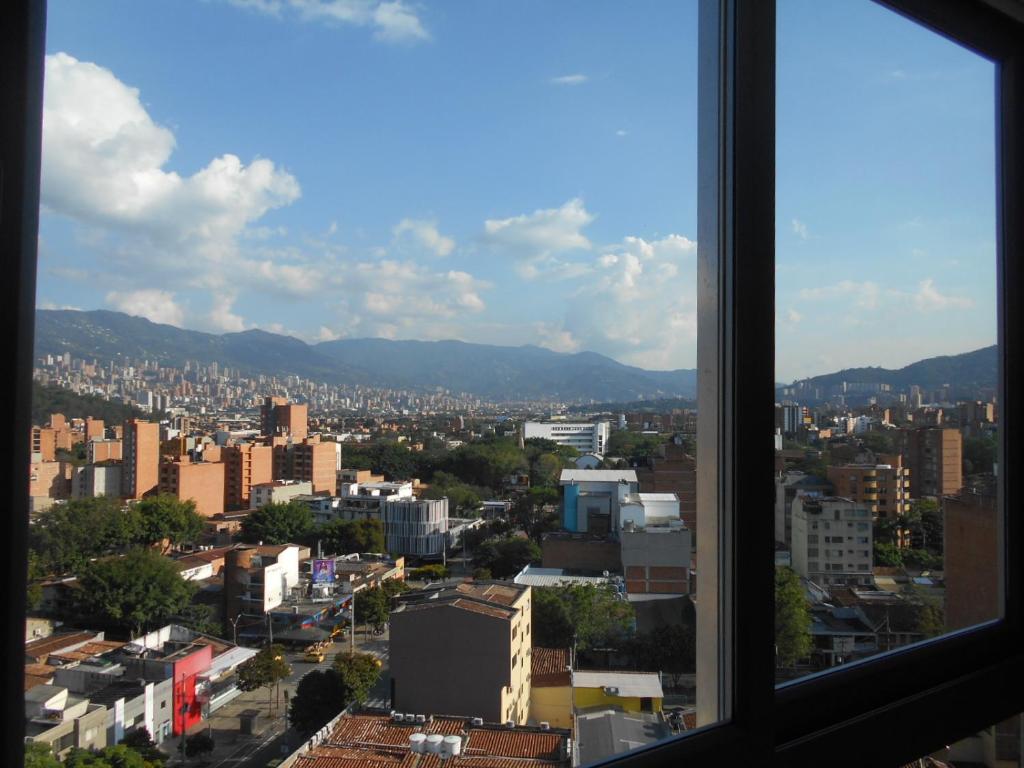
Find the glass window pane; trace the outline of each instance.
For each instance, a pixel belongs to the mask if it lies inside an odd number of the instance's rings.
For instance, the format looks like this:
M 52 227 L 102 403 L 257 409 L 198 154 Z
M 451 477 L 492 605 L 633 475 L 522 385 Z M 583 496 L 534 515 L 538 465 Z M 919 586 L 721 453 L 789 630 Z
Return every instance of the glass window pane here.
M 776 440 L 775 532 L 781 614 L 776 618 L 778 678 L 782 682 L 1000 616 L 996 452 L 999 424 L 995 218 L 994 67 L 989 62 L 871 2 L 821 3 L 783 0 L 778 5 Z
M 313 687 L 338 685 L 327 670 L 349 652 L 373 656 L 365 699 L 388 744 L 587 764 L 695 728 L 696 663 L 697 251 L 697 2 L 448 3 L 371 0 L 251 0 L 133 5 L 52 0 L 47 31 L 42 192 L 31 497 L 30 633 L 39 658 L 28 671 L 36 734 L 63 754 L 82 740 L 43 738 L 56 705 L 111 698 L 103 686 L 61 669 L 68 652 L 166 687 L 159 706 L 114 715 L 114 735 L 141 719 L 159 741 L 211 720 L 218 751 L 242 725 L 210 716 L 237 692 L 215 659 L 226 648 L 268 649 L 260 662 L 290 665 L 277 686 L 257 686 L 236 700 L 282 731 L 290 698 L 293 725 L 308 736 L 338 713 L 309 703 Z M 125 606 L 141 574 L 161 571 L 166 603 Z M 538 749 L 524 754 L 492 725 L 531 728 Z M 357 722 L 334 723 L 332 741 L 369 750 Z M 171 661 L 192 654 L 200 631 L 223 640 L 185 671 Z M 65 637 L 48 641 L 56 620 L 91 636 L 80 653 Z M 45 701 L 47 680 L 67 689 L 64 703 Z M 459 747 L 432 737 L 466 731 Z

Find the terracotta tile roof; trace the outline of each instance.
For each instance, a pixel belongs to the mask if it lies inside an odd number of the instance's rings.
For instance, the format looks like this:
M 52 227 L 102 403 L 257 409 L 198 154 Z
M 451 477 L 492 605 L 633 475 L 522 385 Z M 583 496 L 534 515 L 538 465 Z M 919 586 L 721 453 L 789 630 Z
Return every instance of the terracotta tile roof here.
M 467 757 L 482 755 L 549 760 L 559 760 L 562 736 L 556 733 L 543 733 L 513 729 L 489 729 L 473 728 L 470 733 L 467 743 L 462 753 Z
M 561 674 L 566 672 L 569 666 L 570 660 L 569 650 L 562 648 L 548 648 L 533 646 L 532 651 L 531 672 L 535 685 L 538 677 Z
M 431 722 L 417 723 L 394 723 L 388 715 L 363 713 L 342 717 L 324 742 L 298 758 L 294 768 L 443 768 L 439 755 L 411 752 L 409 735 L 417 733 L 465 736 L 461 756 L 444 761 L 452 768 L 568 768 L 568 761 L 563 755 L 566 731 L 543 732 L 533 728 L 508 729 L 495 726 L 472 726 L 470 719 L 462 717 L 435 716 Z

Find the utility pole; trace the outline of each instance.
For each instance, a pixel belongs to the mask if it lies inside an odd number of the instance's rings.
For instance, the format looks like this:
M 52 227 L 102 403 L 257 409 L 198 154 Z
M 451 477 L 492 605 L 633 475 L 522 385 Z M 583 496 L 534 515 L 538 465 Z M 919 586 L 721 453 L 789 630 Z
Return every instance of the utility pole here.
M 267 614 L 268 626 L 269 641 L 269 645 L 273 646 L 273 636 L 272 619 L 272 615 L 269 611 Z
M 350 607 L 351 611 L 350 634 L 350 651 L 353 656 L 355 653 L 355 611 L 356 591 L 353 589 Z

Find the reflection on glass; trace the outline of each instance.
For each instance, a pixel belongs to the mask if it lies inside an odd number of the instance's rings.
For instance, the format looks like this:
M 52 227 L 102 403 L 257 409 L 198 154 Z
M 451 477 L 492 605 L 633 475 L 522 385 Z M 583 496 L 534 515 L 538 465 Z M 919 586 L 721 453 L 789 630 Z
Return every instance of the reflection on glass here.
M 997 391 L 993 65 L 872 3 L 825 4 L 786 0 L 779 4 L 778 39 L 777 271 L 776 402 L 776 657 L 779 682 L 844 664 L 998 616 L 996 453 L 999 418 Z

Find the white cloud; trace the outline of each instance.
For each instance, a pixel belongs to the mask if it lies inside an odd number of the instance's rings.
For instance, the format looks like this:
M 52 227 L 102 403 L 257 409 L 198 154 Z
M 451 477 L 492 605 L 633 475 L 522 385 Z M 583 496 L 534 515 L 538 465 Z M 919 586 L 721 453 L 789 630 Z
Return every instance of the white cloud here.
M 452 238 L 442 235 L 438 230 L 436 222 L 432 221 L 416 220 L 405 218 L 393 230 L 394 237 L 399 238 L 406 234 L 410 235 L 414 240 L 437 256 L 442 257 L 449 255 L 455 247 L 455 242 Z
M 795 218 L 792 221 L 791 227 L 794 234 L 804 240 L 809 239 L 810 235 L 806 224 Z
M 214 304 L 206 318 L 207 324 L 210 329 L 217 332 L 240 332 L 246 329 L 246 324 L 243 318 L 232 311 L 235 300 L 235 296 L 214 296 Z
M 105 68 L 60 53 L 46 57 L 43 127 L 42 202 L 47 210 L 67 216 L 89 227 L 101 227 L 134 243 L 124 251 L 133 251 L 136 259 L 150 257 L 156 266 L 166 267 L 168 255 L 192 256 L 200 269 L 211 269 L 236 254 L 238 238 L 250 224 L 272 209 L 290 204 L 300 196 L 299 182 L 268 159 L 257 159 L 246 165 L 236 155 L 226 154 L 214 159 L 193 175 L 185 177 L 164 169 L 176 144 L 172 132 L 154 122 L 140 101 L 139 91 L 124 84 Z
M 165 324 L 182 327 L 184 322 L 185 312 L 176 302 L 174 293 L 167 291 L 155 289 L 143 289 L 133 291 L 123 292 L 111 291 L 106 296 L 106 303 L 117 310 L 132 315 L 146 318 L 155 323 Z
M 376 0 L 289 0 L 289 8 L 298 14 L 299 18 L 306 21 L 315 21 L 372 28 L 376 39 L 388 42 L 403 43 L 430 39 L 429 33 L 423 25 L 414 8 L 400 0 L 390 0 L 383 2 Z
M 316 335 L 315 336 L 315 340 L 320 342 L 329 341 L 333 341 L 343 337 L 338 333 L 325 326 L 320 326 Z
M 37 303 L 37 308 L 45 310 L 66 310 L 81 311 L 82 307 L 71 305 L 60 305 L 54 302 L 47 300 Z
M 561 76 L 552 77 L 549 82 L 554 85 L 564 85 L 573 86 L 580 85 L 587 82 L 589 78 L 587 75 L 579 73 L 575 73 Z
M 280 0 L 226 0 L 231 5 L 248 10 L 251 10 L 272 16 L 279 16 L 283 7 L 283 2 Z
M 536 344 L 556 352 L 573 353 L 580 351 L 581 345 L 579 340 L 575 338 L 571 332 L 564 329 L 555 324 L 542 322 L 533 323 Z
M 974 303 L 970 298 L 944 295 L 935 288 L 933 279 L 928 278 L 921 281 L 916 292 L 911 295 L 911 300 L 915 308 L 923 312 L 940 311 L 950 309 L 964 309 L 971 308 Z
M 594 258 L 589 272 L 580 279 L 581 286 L 569 299 L 565 319 L 561 325 L 543 328 L 548 347 L 570 340 L 577 349 L 592 350 L 638 366 L 655 369 L 672 368 L 695 359 L 696 335 L 696 243 L 682 235 L 671 234 L 661 239 L 649 240 L 634 236 L 625 237 L 618 245 L 606 247 Z
M 799 323 L 802 319 L 802 315 L 794 309 L 791 308 L 786 311 L 786 320 L 793 324 Z
M 484 221 L 484 241 L 510 253 L 515 260 L 520 275 L 528 279 L 544 276 L 549 277 L 565 277 L 578 276 L 581 272 L 581 265 L 564 262 L 556 257 L 563 253 L 576 250 L 589 250 L 592 244 L 581 231 L 596 218 L 587 211 L 582 200 L 575 198 L 568 201 L 559 208 L 539 209 L 530 214 L 524 214 L 504 219 L 491 219 Z
M 628 135 L 628 131 L 624 129 L 619 129 L 614 133 L 619 137 L 624 137 Z

